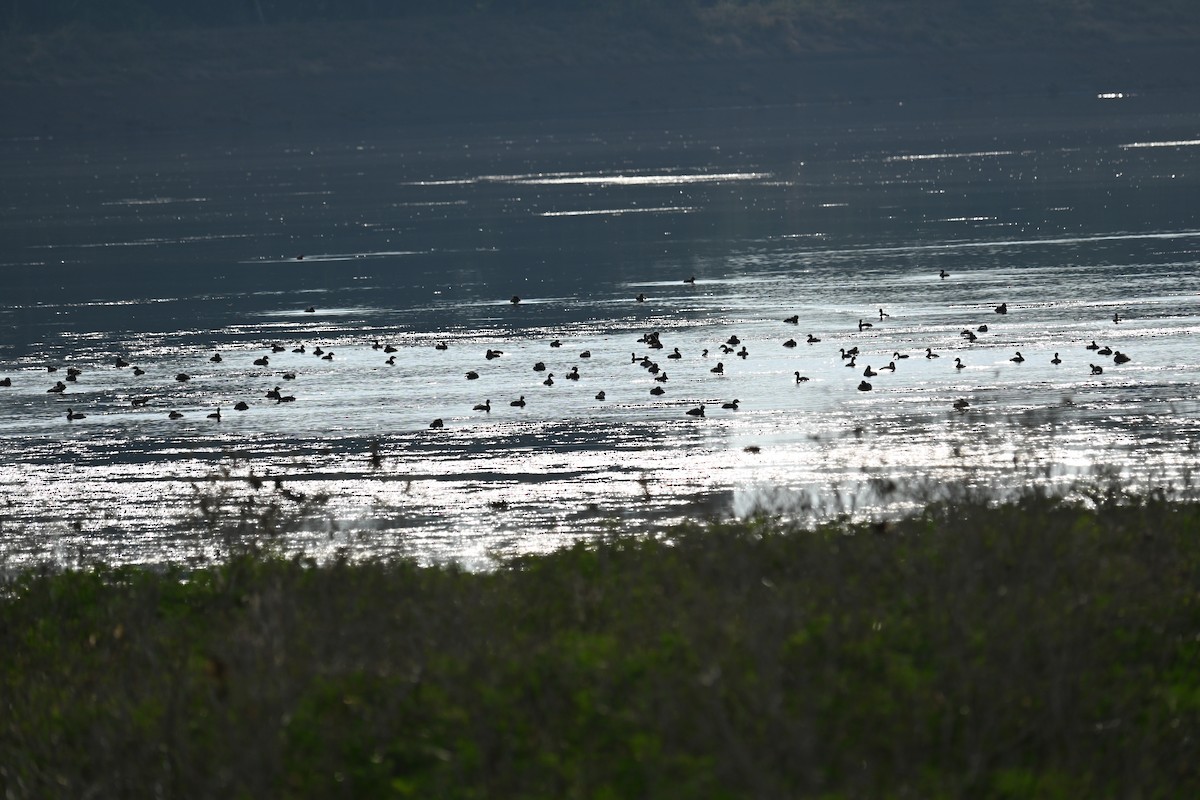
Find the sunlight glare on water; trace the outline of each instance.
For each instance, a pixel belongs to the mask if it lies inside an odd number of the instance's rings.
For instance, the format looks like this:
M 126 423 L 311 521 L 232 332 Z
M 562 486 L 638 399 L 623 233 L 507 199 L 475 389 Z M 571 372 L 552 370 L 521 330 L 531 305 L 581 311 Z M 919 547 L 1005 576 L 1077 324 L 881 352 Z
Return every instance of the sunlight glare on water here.
M 0 464 L 4 560 L 18 564 L 36 560 L 185 561 L 213 553 L 199 516 L 199 496 L 328 498 L 295 524 L 289 545 L 326 557 L 340 549 L 487 565 L 491 555 L 542 551 L 610 530 L 656 531 L 682 520 L 766 512 L 803 516 L 903 514 L 951 483 L 1004 492 L 1037 480 L 1052 488 L 1110 469 L 1135 486 L 1186 485 L 1196 464 L 1200 375 L 1200 222 L 1195 218 L 1196 152 L 1174 118 L 1148 118 L 1135 138 L 1123 123 L 1106 137 L 1030 117 L 1008 130 L 965 118 L 934 129 L 900 120 L 808 130 L 787 114 L 764 114 L 751 145 L 713 120 L 610 120 L 605 129 L 560 134 L 455 132 L 435 139 L 210 148 L 104 149 L 72 163 L 52 143 L 4 142 L 12 198 L 0 224 L 6 238 L 0 367 L 0 430 L 9 454 Z M 1086 348 L 1093 342 L 1130 355 L 1128 364 Z M 128 157 L 140 165 L 135 174 L 115 166 Z M 662 350 L 643 340 L 657 330 Z

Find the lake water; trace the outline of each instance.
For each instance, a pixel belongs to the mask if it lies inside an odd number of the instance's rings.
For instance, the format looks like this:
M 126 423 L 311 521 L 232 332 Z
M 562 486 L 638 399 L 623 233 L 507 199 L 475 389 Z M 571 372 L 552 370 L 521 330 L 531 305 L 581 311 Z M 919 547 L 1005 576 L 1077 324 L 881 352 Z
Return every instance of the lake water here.
M 359 133 L 145 138 L 120 143 L 26 140 L 0 142 L 0 376 L 13 384 L 0 389 L 0 554 L 8 564 L 83 557 L 122 562 L 188 561 L 212 550 L 198 530 L 198 496 L 281 498 L 282 491 L 330 497 L 288 541 L 322 556 L 339 548 L 487 565 L 489 554 L 541 551 L 608 530 L 656 530 L 685 518 L 742 515 L 760 507 L 792 514 L 900 514 L 920 498 L 875 491 L 890 478 L 910 489 L 961 483 L 1004 490 L 1037 481 L 1060 487 L 1079 475 L 1105 471 L 1139 487 L 1188 484 L 1200 441 L 1200 114 L 1195 103 L 1113 89 L 1112 94 L 714 110 Z M 1084 348 L 1093 341 L 1130 355 L 1126 364 Z M 663 383 L 633 360 L 646 354 L 669 376 Z M 861 391 L 863 371 L 896 362 Z M 734 335 L 747 357 L 719 350 Z M 664 350 L 637 341 L 657 330 Z M 858 347 L 854 369 L 838 352 Z M 276 385 L 293 403 L 264 397 Z M 268 479 L 256 493 L 246 476 Z

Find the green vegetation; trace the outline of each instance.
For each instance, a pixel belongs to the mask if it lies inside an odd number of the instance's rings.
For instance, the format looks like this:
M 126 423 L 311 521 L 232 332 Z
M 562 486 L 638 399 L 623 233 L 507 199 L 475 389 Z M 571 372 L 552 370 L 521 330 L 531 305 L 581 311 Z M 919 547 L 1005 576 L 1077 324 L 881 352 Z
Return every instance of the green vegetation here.
M 409 562 L 285 559 L 226 535 L 230 558 L 202 571 L 97 568 L 29 571 L 11 580 L 0 596 L 0 782 L 6 796 L 819 797 L 1164 798 L 1200 795 L 1200 503 L 1101 492 L 1083 504 L 1033 494 L 1000 506 L 966 496 L 887 525 L 831 524 L 805 531 L 771 519 L 687 526 L 660 540 L 623 535 L 546 555 L 507 560 L 485 574 Z

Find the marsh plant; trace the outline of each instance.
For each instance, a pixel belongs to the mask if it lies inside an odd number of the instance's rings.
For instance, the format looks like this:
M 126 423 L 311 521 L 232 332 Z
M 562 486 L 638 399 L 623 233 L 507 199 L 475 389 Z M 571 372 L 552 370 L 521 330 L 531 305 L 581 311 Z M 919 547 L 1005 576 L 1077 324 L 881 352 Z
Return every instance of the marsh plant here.
M 1159 491 L 1138 495 L 1107 486 L 1071 499 L 1036 490 L 1000 503 L 973 490 L 948 494 L 902 519 L 801 526 L 776 517 L 683 525 L 660 537 L 628 532 L 584 542 L 550 554 L 504 559 L 484 573 L 411 561 L 284 558 L 266 544 L 300 503 L 266 483 L 208 512 L 216 530 L 229 530 L 229 560 L 200 570 L 117 568 L 25 571 L 0 599 L 0 783 L 6 796 L 835 797 L 1151 798 L 1200 796 L 1200 503 Z

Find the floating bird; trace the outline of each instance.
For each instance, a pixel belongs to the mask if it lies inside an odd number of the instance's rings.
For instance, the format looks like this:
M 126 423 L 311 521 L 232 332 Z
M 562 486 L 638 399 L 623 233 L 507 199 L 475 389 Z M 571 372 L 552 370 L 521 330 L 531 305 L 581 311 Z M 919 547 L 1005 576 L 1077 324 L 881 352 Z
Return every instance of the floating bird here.
M 1085 349 L 1092 350 L 1099 350 L 1100 346 L 1093 339 L 1091 343 L 1088 347 L 1087 345 Z
M 970 406 L 969 402 L 965 399 L 960 398 L 956 400 L 953 404 L 954 408 L 959 411 L 964 411 Z
M 1093 364 L 1089 364 L 1091 371 L 1091 375 L 1098 375 L 1103 373 L 1103 368 L 1097 365 Z
M 221 421 L 221 416 L 220 407 L 218 406 L 215 412 L 208 414 L 207 418 L 216 420 L 217 422 Z
M 861 381 L 857 388 L 860 391 L 872 391 L 872 386 L 869 382 L 865 381 Z
M 748 357 L 749 353 L 745 346 L 741 346 L 743 347 L 735 354 L 739 357 L 744 359 Z
M 177 411 L 173 410 L 174 411 L 169 412 L 168 417 L 171 419 L 179 419 L 184 416 L 182 412 Z
M 787 339 L 783 344 L 784 347 L 789 348 L 793 348 L 797 346 L 797 342 L 793 339 Z
M 1120 313 L 1114 313 L 1113 317 L 1113 321 L 1115 325 L 1120 323 L 1122 319 L 1119 314 Z
M 479 374 L 475 371 L 472 370 L 465 373 L 466 379 L 471 380 L 475 380 L 479 378 Z
M 939 276 L 942 280 L 946 278 L 950 275 L 943 269 L 941 270 L 940 271 Z
M 667 373 L 664 371 L 659 374 L 655 376 L 654 380 L 661 383 L 668 381 Z
M 641 293 L 639 293 L 636 298 L 636 302 L 642 303 L 645 302 L 645 295 Z
M 10 377 L 6 377 L 0 380 L 0 387 L 12 387 L 12 382 Z
M 1021 355 L 1020 351 L 1016 351 L 1016 355 L 1008 360 L 1014 363 L 1023 363 L 1026 359 Z
M 66 417 L 68 421 L 72 421 L 86 418 L 86 414 L 73 412 L 74 409 L 68 408 Z
M 985 333 L 989 331 L 988 325 L 984 324 L 979 326 L 978 326 L 976 330 L 981 333 Z
M 395 353 L 398 352 L 398 348 L 390 344 L 389 344 L 384 347 L 384 352 L 387 354 Z
M 894 361 L 890 361 L 888 364 L 883 367 L 881 367 L 880 371 L 886 370 L 890 371 L 894 373 L 896 368 Z
M 278 353 L 285 352 L 286 348 L 277 343 L 272 345 L 272 353 Z
M 292 353 L 297 353 L 302 354 L 306 353 L 306 346 L 302 344 L 294 349 L 293 347 Z
M 305 309 L 305 313 L 315 313 L 315 309 L 316 310 L 314 306 L 310 306 Z
M 254 360 L 253 364 L 256 366 L 269 366 L 269 361 L 267 356 L 263 356 L 259 358 Z
M 1058 352 L 1055 352 L 1053 357 L 1050 362 L 1055 365 L 1061 364 L 1061 360 Z
M 798 325 L 798 315 L 792 315 L 792 316 L 784 319 L 783 322 L 789 324 Z
M 175 379 L 179 382 L 185 382 L 190 380 L 191 376 L 186 373 L 181 373 L 176 374 Z
M 273 399 L 278 400 L 281 395 L 280 386 L 275 386 L 272 390 L 268 390 L 264 396 L 268 399 Z
M 323 355 L 324 351 L 319 345 L 313 351 L 313 356 L 319 356 Z
M 883 308 L 879 308 L 879 318 L 881 322 L 887 317 L 891 316 L 885 312 Z
M 118 356 L 115 361 L 115 368 L 121 368 L 128 367 L 129 363 L 122 358 Z
M 650 394 L 654 396 L 659 396 L 665 393 L 665 389 L 660 386 L 655 386 L 650 390 Z
M 382 346 L 378 339 L 373 340 L 372 349 L 374 350 L 378 350 L 382 348 Z
M 700 406 L 687 410 L 686 414 L 690 416 L 697 417 L 705 417 L 705 405 L 701 404 Z
M 548 373 L 546 378 L 543 382 L 543 385 L 548 386 L 554 386 L 553 376 L 554 378 L 554 373 Z
M 510 304 L 516 305 L 520 303 L 521 301 L 520 297 L 516 295 L 513 295 L 510 300 Z
M 57 381 L 55 385 L 47 390 L 47 393 L 63 393 L 67 388 L 66 384 L 61 381 Z
M 490 398 L 482 404 L 478 404 L 473 407 L 473 411 L 483 411 L 489 413 L 491 409 L 490 402 Z
M 561 343 L 558 339 L 550 341 L 549 346 L 553 348 L 557 348 L 561 347 Z
M 235 411 L 245 411 L 249 409 L 249 405 L 244 401 L 238 401 L 234 406 Z
M 145 370 L 144 370 L 139 367 L 134 367 L 133 372 L 133 376 L 141 376 L 145 374 Z
M 323 360 L 332 361 L 334 357 L 333 351 L 328 351 L 320 358 Z
M 978 338 L 974 332 L 968 329 L 964 329 L 961 334 L 965 338 L 970 342 L 975 342 Z
M 1002 303 L 994 309 L 996 314 L 1008 314 L 1007 304 L 1006 303 Z
M 297 398 L 293 395 L 283 395 L 276 399 L 277 404 L 295 402 Z
M 955 362 L 956 369 L 964 369 L 966 366 L 961 360 L 960 358 L 956 357 Z
M 215 352 L 208 360 L 214 363 L 220 363 L 223 359 L 219 352 Z
M 724 403 L 722 406 L 723 409 L 738 410 L 739 402 L 741 402 L 737 399 L 735 399 L 730 402 Z
M 806 340 L 808 344 L 813 344 L 821 342 L 821 339 L 816 337 L 812 334 L 808 334 Z
M 1132 359 L 1125 354 L 1119 351 L 1116 351 L 1113 356 L 1113 360 L 1115 364 L 1121 364 L 1126 363 Z
M 523 408 L 526 404 L 523 394 L 518 399 L 510 402 L 510 406 L 515 407 Z
M 545 366 L 544 362 L 538 361 L 533 366 L 533 371 L 537 372 L 541 372 L 546 370 L 546 366 Z
M 437 418 L 432 421 L 429 425 L 429 429 L 439 429 L 444 427 L 444 423 L 441 418 Z
M 935 358 L 939 358 L 940 356 L 932 351 L 931 348 L 926 348 L 926 358 L 929 359 Z
M 1113 350 L 1107 346 L 1105 346 L 1096 351 L 1098 355 L 1103 355 L 1107 356 L 1113 354 Z
M 856 368 L 856 355 L 852 355 L 849 360 L 844 366 L 850 368 Z
M 443 341 L 441 341 L 435 344 L 435 349 L 443 351 L 448 349 L 448 344 Z
M 564 377 L 570 380 L 578 381 L 580 377 L 577 366 L 573 366 L 570 372 L 566 373 Z
M 678 347 L 675 347 L 672 353 L 668 354 L 667 357 L 669 359 L 682 359 L 682 355 Z
M 386 359 L 384 363 L 388 365 L 395 365 L 395 356 L 391 356 L 387 359 Z
M 579 356 L 582 359 L 586 359 L 591 357 L 591 353 L 590 350 L 585 350 L 580 353 Z
M 140 396 L 132 399 L 130 404 L 135 407 L 140 407 L 144 406 L 152 399 L 148 396 Z
M 741 344 L 741 340 L 735 335 L 731 335 L 726 342 L 727 345 L 734 346 Z
M 910 357 L 909 354 L 902 354 L 898 351 L 893 352 L 893 359 L 895 360 L 906 359 Z
M 281 379 L 286 380 L 296 380 L 296 373 L 293 371 L 288 371 L 281 374 Z
M 798 371 L 794 372 L 795 379 L 795 383 L 798 384 L 803 382 L 807 382 L 810 380 L 808 377 L 800 375 Z
M 485 358 L 488 360 L 492 360 L 500 357 L 503 355 L 503 351 L 495 350 L 488 348 L 485 354 Z
M 602 390 L 595 395 L 595 399 L 602 401 L 606 399 L 606 393 Z
M 689 284 L 694 284 L 696 280 L 695 276 L 694 275 L 692 276 L 688 276 L 690 277 L 684 279 L 683 282 Z
M 716 366 L 710 369 L 710 372 L 716 374 L 724 374 L 724 368 L 722 362 L 718 362 Z
M 868 364 L 863 373 L 864 377 L 875 377 L 878 373 Z

